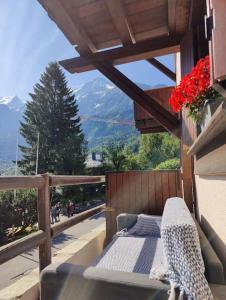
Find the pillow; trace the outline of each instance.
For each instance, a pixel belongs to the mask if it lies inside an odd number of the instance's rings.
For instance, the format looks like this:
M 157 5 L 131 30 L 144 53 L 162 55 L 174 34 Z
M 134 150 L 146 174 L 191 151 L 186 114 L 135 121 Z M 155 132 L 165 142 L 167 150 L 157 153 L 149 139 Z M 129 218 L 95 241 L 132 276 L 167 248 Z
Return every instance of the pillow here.
M 128 235 L 147 236 L 161 237 L 160 231 L 161 225 L 161 221 L 162 217 L 160 216 L 158 216 L 141 214 L 138 216 L 136 224 L 130 229 L 127 232 Z

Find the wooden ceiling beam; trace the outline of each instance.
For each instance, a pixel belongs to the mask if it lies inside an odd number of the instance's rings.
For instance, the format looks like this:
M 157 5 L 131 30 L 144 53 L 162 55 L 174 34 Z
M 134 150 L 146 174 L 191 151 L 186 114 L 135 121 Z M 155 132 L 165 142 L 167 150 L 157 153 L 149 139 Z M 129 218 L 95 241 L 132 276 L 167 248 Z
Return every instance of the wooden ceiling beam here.
M 80 49 L 82 53 L 87 54 L 92 52 L 96 52 L 97 50 L 95 45 L 79 22 L 78 18 L 73 18 L 73 20 L 67 12 L 65 8 L 59 0 L 38 0 L 40 3 L 48 13 L 49 17 L 55 21 L 55 22 L 73 45 L 77 45 L 78 44 Z
M 164 55 L 177 52 L 180 50 L 179 45 L 180 37 L 168 37 L 164 37 L 148 40 L 134 44 L 103 51 L 85 55 L 80 50 L 81 56 L 70 59 L 64 60 L 59 62 L 63 67 L 71 73 L 82 72 L 95 69 L 94 65 L 99 62 L 109 62 L 114 65 L 132 62 L 133 61 L 141 60 L 149 58 L 156 56 Z
M 153 127 L 155 128 L 149 127 L 151 128 L 145 128 L 141 129 L 137 128 L 141 134 L 146 134 L 155 133 L 166 132 L 166 131 L 163 127 L 159 126 L 160 127 Z
M 175 73 L 160 62 L 156 59 L 155 58 L 151 58 L 146 60 L 157 69 L 159 70 L 171 79 L 171 80 L 176 81 L 176 73 Z
M 152 97 L 148 95 L 140 88 L 130 80 L 123 74 L 117 69 L 108 62 L 99 62 L 95 65 L 98 70 L 110 80 L 117 86 L 133 100 L 145 110 L 155 119 L 167 130 L 171 132 L 180 138 L 180 128 L 178 119 L 169 112 L 160 104 Z
M 131 25 L 130 25 L 127 17 L 122 3 L 121 0 L 105 0 L 105 2 L 111 15 L 114 24 L 116 28 L 121 40 L 123 45 L 127 45 L 136 42 Z
M 170 34 L 177 32 L 176 31 L 176 4 L 177 0 L 168 0 L 168 25 Z

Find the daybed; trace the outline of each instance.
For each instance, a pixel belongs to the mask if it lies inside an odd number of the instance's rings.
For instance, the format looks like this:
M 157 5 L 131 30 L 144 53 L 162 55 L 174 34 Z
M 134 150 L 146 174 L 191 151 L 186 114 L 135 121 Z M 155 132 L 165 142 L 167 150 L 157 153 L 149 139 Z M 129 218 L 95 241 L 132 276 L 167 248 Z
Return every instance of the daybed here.
M 47 267 L 41 274 L 41 300 L 52 300 L 59 299 L 70 300 L 74 299 L 83 300 L 124 300 L 128 299 L 133 300 L 168 299 L 170 287 L 169 282 L 165 282 L 161 280 L 150 279 L 150 270 L 153 269 L 163 262 L 165 258 L 163 252 L 162 237 L 156 235 L 152 236 L 137 236 L 126 233 L 136 224 L 138 216 L 129 214 L 122 214 L 117 217 L 117 223 L 118 229 L 121 233 L 113 238 L 112 242 L 108 245 L 102 254 L 91 266 L 87 267 L 65 263 L 61 264 L 53 264 Z M 217 256 L 198 224 L 194 223 L 198 231 L 202 254 L 205 265 L 205 275 L 209 283 L 224 284 L 223 267 Z M 167 200 L 167 204 L 164 209 L 162 223 L 167 221 L 170 224 L 188 223 L 196 222 L 191 220 L 191 216 L 183 200 L 179 198 L 172 198 Z

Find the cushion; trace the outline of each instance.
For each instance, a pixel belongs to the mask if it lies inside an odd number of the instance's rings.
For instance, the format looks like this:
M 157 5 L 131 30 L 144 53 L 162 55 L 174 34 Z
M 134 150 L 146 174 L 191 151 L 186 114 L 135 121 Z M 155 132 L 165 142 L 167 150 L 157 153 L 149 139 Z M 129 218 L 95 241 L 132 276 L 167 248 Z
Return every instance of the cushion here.
M 163 256 L 162 243 L 161 238 L 151 237 L 119 236 L 115 236 L 110 244 L 106 247 L 101 255 L 96 260 L 92 265 L 101 268 L 117 271 L 138 273 L 148 275 L 151 269 L 163 264 Z
M 161 236 L 160 232 L 161 224 L 161 220 L 162 218 L 163 217 L 150 215 L 140 214 L 138 216 L 136 224 L 130 229 L 129 229 L 127 233 L 128 235 L 145 236 L 150 236 L 159 237 Z

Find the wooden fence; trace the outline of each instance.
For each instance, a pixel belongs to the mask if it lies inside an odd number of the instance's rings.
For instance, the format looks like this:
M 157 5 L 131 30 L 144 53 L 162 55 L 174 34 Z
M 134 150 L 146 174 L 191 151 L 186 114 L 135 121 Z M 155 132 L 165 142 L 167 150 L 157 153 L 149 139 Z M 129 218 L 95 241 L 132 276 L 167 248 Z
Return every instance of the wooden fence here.
M 47 174 L 36 176 L 30 176 L 0 177 L 0 190 L 22 189 L 31 188 L 37 188 L 38 192 L 37 206 L 38 208 L 38 220 L 39 230 L 36 232 L 28 236 L 8 244 L 0 248 L 0 264 L 36 246 L 39 246 L 39 265 L 40 271 L 51 263 L 51 241 L 52 237 L 60 233 L 66 229 L 92 216 L 101 211 L 105 208 L 105 205 L 101 205 L 76 215 L 65 221 L 58 223 L 51 227 L 50 220 L 50 187 L 71 185 L 92 184 L 102 183 L 105 182 L 105 176 L 50 176 Z
M 182 193 L 181 188 L 181 176 L 180 171 L 170 171 L 132 171 L 116 173 L 108 173 L 106 176 L 106 214 L 107 242 L 111 239 L 112 235 L 116 232 L 116 216 L 121 213 L 145 213 L 157 215 L 161 215 L 167 198 L 176 196 L 181 197 Z

